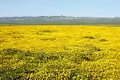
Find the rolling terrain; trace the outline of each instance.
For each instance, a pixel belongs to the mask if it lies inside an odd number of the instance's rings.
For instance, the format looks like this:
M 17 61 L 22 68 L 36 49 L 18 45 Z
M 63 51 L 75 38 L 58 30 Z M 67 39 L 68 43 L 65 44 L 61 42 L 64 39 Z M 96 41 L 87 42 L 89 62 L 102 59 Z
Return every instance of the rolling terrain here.
M 100 17 L 102 18 L 96 17 L 79 17 L 63 16 L 38 16 L 34 17 L 30 16 L 26 17 L 26 16 L 24 17 L 0 17 L 0 24 L 4 24 L 8 25 L 6 24 L 13 25 L 107 25 L 105 24 L 110 25 L 120 25 L 120 18 L 118 17 L 112 17 L 114 18 L 110 17 L 102 17 L 104 18 Z

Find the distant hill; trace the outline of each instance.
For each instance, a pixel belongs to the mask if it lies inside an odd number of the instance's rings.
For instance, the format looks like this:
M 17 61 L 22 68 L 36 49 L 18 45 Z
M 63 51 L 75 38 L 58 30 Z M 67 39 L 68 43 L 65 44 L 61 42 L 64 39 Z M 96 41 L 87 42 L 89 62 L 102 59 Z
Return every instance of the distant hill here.
M 61 25 L 82 25 L 86 24 L 91 25 L 103 25 L 107 24 L 112 25 L 120 25 L 120 19 L 119 17 L 113 18 L 104 18 L 90 17 L 77 17 L 63 16 L 40 16 L 34 17 L 28 16 L 30 17 L 0 17 L 0 24 L 13 24 L 28 25 L 35 25 L 33 24 L 39 25 L 37 24 L 44 25 L 46 24 L 51 25 L 56 25 L 54 24 Z

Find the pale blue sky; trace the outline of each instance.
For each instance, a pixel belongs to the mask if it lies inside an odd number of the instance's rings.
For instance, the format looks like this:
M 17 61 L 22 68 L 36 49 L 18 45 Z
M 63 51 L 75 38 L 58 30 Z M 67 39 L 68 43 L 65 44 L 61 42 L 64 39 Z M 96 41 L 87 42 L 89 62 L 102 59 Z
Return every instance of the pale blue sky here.
M 58 15 L 72 16 L 89 17 L 120 17 L 120 0 L 0 0 L 0 16 L 4 17 L 19 16 L 60 16 Z

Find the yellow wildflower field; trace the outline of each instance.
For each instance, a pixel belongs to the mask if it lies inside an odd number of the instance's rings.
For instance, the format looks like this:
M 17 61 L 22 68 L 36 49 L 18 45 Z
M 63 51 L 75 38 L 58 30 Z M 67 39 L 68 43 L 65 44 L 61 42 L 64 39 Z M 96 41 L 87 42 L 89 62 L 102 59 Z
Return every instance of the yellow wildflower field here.
M 7 80 L 18 80 L 16 79 L 24 80 L 28 79 L 35 80 L 35 79 L 42 80 L 75 80 L 73 79 L 82 80 L 99 80 L 103 79 L 110 80 L 119 80 L 120 76 L 120 33 L 120 27 L 114 27 L 116 26 L 111 27 L 105 26 L 98 26 L 76 25 L 29 25 L 23 26 L 13 25 L 11 26 L 0 26 L 0 59 L 1 57 L 0 66 L 0 70 L 1 68 L 0 75 L 0 79 Z

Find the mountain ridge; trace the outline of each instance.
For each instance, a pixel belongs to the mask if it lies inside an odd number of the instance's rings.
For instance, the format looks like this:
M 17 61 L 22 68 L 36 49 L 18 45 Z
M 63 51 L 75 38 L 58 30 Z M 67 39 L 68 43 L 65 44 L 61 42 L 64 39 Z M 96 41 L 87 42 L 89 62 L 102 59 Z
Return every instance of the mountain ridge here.
M 118 24 L 116 25 L 120 24 L 120 17 L 81 17 L 67 16 L 33 16 L 35 17 L 31 16 L 25 16 L 19 17 L 15 16 L 17 17 L 0 17 L 0 24 L 29 24 L 27 25 L 32 24 L 51 24 L 66 25 L 64 24 L 69 25 L 73 25 L 71 24 L 75 25 L 88 24 L 107 24 L 111 25 L 114 24 Z

